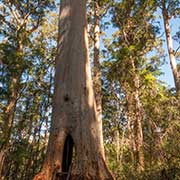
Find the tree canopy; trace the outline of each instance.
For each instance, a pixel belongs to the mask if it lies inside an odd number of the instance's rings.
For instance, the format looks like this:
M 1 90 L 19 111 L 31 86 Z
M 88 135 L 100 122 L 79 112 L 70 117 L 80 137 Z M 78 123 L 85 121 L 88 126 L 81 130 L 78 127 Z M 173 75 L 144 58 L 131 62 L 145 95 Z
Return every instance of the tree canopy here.
M 180 179 L 180 73 L 180 27 L 178 23 L 180 15 L 180 0 L 99 0 L 87 0 L 87 12 L 89 47 L 89 52 L 94 90 L 97 105 L 100 109 L 101 118 L 103 125 L 103 131 L 106 162 L 115 179 L 126 179 L 130 180 L 139 179 L 153 180 L 160 179 Z M 55 70 L 55 61 L 57 54 L 58 38 L 61 28 L 59 22 L 59 2 L 52 0 L 0 0 L 0 179 L 8 180 L 12 179 L 23 180 L 31 180 L 41 170 L 46 154 L 52 114 Z M 170 72 L 174 83 L 162 78 Z

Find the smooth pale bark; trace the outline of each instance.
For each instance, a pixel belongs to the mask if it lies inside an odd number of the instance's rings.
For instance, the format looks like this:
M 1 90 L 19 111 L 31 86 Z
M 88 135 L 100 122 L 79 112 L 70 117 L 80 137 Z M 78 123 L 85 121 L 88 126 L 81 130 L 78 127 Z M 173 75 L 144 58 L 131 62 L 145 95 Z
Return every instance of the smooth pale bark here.
M 132 127 L 133 123 L 133 119 L 132 117 L 134 116 L 130 115 L 133 113 L 129 110 L 131 109 L 130 100 L 129 96 L 126 94 L 126 97 L 128 105 L 128 111 L 127 115 L 128 119 L 128 123 L 127 126 L 128 132 L 129 146 L 131 150 L 130 152 L 131 158 L 132 163 L 135 165 L 135 153 L 133 152 L 136 152 L 135 140 L 133 132 L 133 125 Z
M 118 129 L 115 134 L 115 138 L 116 152 L 116 160 L 119 164 L 120 162 L 120 135 Z
M 143 143 L 143 133 L 142 126 L 144 114 L 142 105 L 140 100 L 139 91 L 139 78 L 137 74 L 136 75 L 136 70 L 134 61 L 131 57 L 131 62 L 133 74 L 134 90 L 133 96 L 134 102 L 134 114 L 135 118 L 134 123 L 134 134 L 136 150 L 136 157 L 138 165 L 137 166 L 138 170 L 144 170 L 144 160 Z
M 134 133 L 136 149 L 136 155 L 138 166 L 137 165 L 138 170 L 144 170 L 144 160 L 143 143 L 143 134 L 142 127 L 143 115 L 142 106 L 139 99 L 139 94 L 138 90 L 136 90 L 135 95 L 135 105 L 136 111 L 135 116 L 136 118 L 134 124 Z
M 136 91 L 132 94 L 126 95 L 126 97 L 128 104 L 128 127 L 129 143 L 132 150 L 131 155 L 131 159 L 136 169 L 141 171 L 142 170 L 144 169 L 144 161 L 143 144 L 143 140 L 142 125 L 143 115 L 142 111 L 141 106 L 139 103 L 139 98 L 135 95 L 137 95 L 137 91 Z
M 44 162 L 42 172 L 33 179 L 38 180 L 43 180 L 62 179 L 63 174 L 68 172 L 63 172 L 64 167 L 65 154 L 68 152 L 63 152 L 64 148 L 66 149 L 74 144 L 75 152 L 73 163 L 69 164 L 68 174 L 66 174 L 66 178 L 78 180 L 82 179 L 89 180 L 107 180 L 113 179 L 107 168 L 104 158 L 103 142 L 100 134 L 102 134 L 101 121 L 98 120 L 96 110 L 96 105 L 93 92 L 93 87 L 91 77 L 90 65 L 88 57 L 88 41 L 86 29 L 86 1 L 80 0 L 61 0 L 60 21 L 60 34 L 58 52 L 59 52 L 56 61 L 55 90 L 53 102 L 53 113 L 50 136 L 46 158 Z
M 143 131 L 142 126 L 144 115 L 143 108 L 140 100 L 139 89 L 139 78 L 137 74 L 135 65 L 134 60 L 131 56 L 130 58 L 131 72 L 131 80 L 133 81 L 128 84 L 129 83 L 125 83 L 123 89 L 124 90 L 126 94 L 126 98 L 128 105 L 128 126 L 129 136 L 130 146 L 133 152 L 131 155 L 132 161 L 133 163 L 134 161 L 134 165 L 137 170 L 140 171 L 144 170 L 144 161 L 143 142 Z
M 174 53 L 173 44 L 170 28 L 169 21 L 169 17 L 168 12 L 165 5 L 165 1 L 162 1 L 162 11 L 164 23 L 165 32 L 166 36 L 166 40 L 168 49 L 169 58 L 172 71 L 174 79 L 176 90 L 177 93 L 180 93 L 180 74 L 177 69 L 176 61 Z
M 99 4 L 96 0 L 94 0 L 94 30 L 94 39 L 93 37 L 94 49 L 93 66 L 93 85 L 94 93 L 96 104 L 96 108 L 98 121 L 102 121 L 102 90 L 101 77 L 101 73 L 100 56 L 100 17 L 99 13 L 100 9 Z M 101 129 L 99 136 L 101 137 L 101 141 L 103 141 L 103 138 L 102 131 Z M 102 123 L 100 124 L 102 125 Z M 102 130 L 102 126 L 101 127 Z M 103 143 L 102 144 L 103 146 Z M 102 148 L 103 150 L 103 147 Z
M 98 115 L 101 119 L 102 111 L 101 102 L 102 100 L 101 95 L 102 97 L 101 90 L 101 76 L 100 59 L 100 28 L 99 11 L 99 7 L 98 2 L 94 2 L 94 40 L 93 38 L 94 45 L 94 52 L 93 65 L 94 63 L 93 69 L 94 67 L 93 76 L 94 94 L 95 94 L 96 104 Z

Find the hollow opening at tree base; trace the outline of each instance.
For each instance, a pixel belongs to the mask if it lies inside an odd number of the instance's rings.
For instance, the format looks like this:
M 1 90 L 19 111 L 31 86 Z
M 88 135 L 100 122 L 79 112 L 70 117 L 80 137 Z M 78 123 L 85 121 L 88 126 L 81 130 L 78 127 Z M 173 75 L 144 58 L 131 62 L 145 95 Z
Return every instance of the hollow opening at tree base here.
M 71 169 L 72 165 L 73 158 L 74 148 L 74 142 L 72 137 L 70 136 L 72 135 L 67 135 L 64 145 L 63 153 L 62 164 L 62 173 L 63 177 L 68 174 L 70 174 Z
M 61 173 L 63 174 L 57 174 L 56 179 L 54 180 L 102 180 L 98 177 L 89 177 L 81 175 L 71 175 L 65 174 Z M 113 180 L 109 178 L 110 179 L 101 179 L 104 180 Z

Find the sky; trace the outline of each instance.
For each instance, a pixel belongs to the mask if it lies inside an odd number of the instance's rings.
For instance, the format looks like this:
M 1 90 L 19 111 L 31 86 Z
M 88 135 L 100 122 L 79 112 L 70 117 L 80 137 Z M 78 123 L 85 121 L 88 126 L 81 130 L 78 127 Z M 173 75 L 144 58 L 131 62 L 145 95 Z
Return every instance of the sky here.
M 171 86 L 169 87 L 174 87 L 174 82 L 172 72 L 171 70 L 169 61 L 167 48 L 166 41 L 164 41 L 163 46 L 164 49 L 166 54 L 166 63 L 163 65 L 161 69 L 163 73 L 160 77 L 160 80 L 165 81 L 167 85 Z M 172 19 L 170 22 L 170 26 L 172 34 L 173 36 L 177 30 L 178 30 L 180 26 L 179 27 L 180 23 L 180 17 L 178 20 L 178 18 L 176 19 Z M 115 29 L 110 25 L 108 29 L 105 31 L 106 33 L 107 38 L 110 38 L 112 34 L 115 30 Z M 161 28 L 162 28 L 162 33 L 164 30 L 163 20 L 159 18 Z M 175 41 L 173 41 L 174 49 L 177 49 L 178 45 Z M 111 21 L 111 19 L 112 18 L 108 17 L 104 20 L 107 21 Z M 103 49 L 103 45 L 102 40 L 101 38 L 101 49 Z M 166 39 L 165 34 L 164 34 L 162 38 L 165 40 Z M 2 41 L 3 37 L 0 36 L 0 41 Z M 158 11 L 159 15 L 161 13 L 160 10 Z M 56 2 L 59 2 L 59 0 L 56 0 Z
M 161 76 L 161 80 L 165 81 L 166 83 L 172 87 L 176 86 L 174 84 L 174 82 L 172 72 L 170 67 L 169 58 L 167 54 L 166 59 L 167 64 L 166 62 L 166 64 L 162 66 L 162 70 L 164 73 L 165 74 Z M 170 26 L 172 34 L 172 36 L 176 34 L 175 33 L 177 32 L 178 29 L 179 31 L 180 19 L 178 18 L 176 19 L 172 19 L 170 22 Z M 176 41 L 173 41 L 173 44 L 175 51 L 179 45 L 180 44 L 176 43 Z M 166 54 L 168 53 L 167 46 L 166 42 L 164 42 L 163 47 L 165 50 Z M 161 21 L 161 25 L 163 32 L 164 30 L 163 21 L 161 19 L 160 23 Z M 164 34 L 163 38 L 164 40 L 166 39 Z
M 170 65 L 169 60 L 168 52 L 167 47 L 166 39 L 164 31 L 164 24 L 163 19 L 160 18 L 158 19 L 160 23 L 161 33 L 159 34 L 163 34 L 162 39 L 164 40 L 163 43 L 163 49 L 165 50 L 165 54 L 166 56 L 164 66 L 163 64 L 161 68 L 162 74 L 159 78 L 160 80 L 165 82 L 170 88 L 175 87 L 173 76 Z M 170 25 L 172 36 L 179 30 L 180 24 L 180 18 L 175 18 L 177 19 L 173 19 L 170 21 Z M 112 34 L 114 33 L 115 29 L 110 25 L 108 29 L 105 31 L 106 33 L 107 38 L 111 38 Z M 175 51 L 179 45 L 180 44 L 176 43 L 173 39 L 173 44 Z M 111 18 L 106 16 L 105 21 L 111 21 Z M 101 39 L 101 46 L 103 49 L 103 44 Z M 160 9 L 158 12 L 160 16 Z

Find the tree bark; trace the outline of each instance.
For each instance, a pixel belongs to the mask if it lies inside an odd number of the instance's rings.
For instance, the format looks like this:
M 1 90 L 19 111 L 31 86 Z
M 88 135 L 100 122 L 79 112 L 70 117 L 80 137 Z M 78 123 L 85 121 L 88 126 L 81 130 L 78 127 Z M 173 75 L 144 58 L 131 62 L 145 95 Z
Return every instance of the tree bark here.
M 143 107 L 140 100 L 139 91 L 139 77 L 137 74 L 134 60 L 131 56 L 130 59 L 131 82 L 128 83 L 128 86 L 126 83 L 123 89 L 124 90 L 126 94 L 126 98 L 128 105 L 128 126 L 130 145 L 133 152 L 131 155 L 132 161 L 137 171 L 141 171 L 144 170 L 144 160 L 143 141 L 143 131 L 142 124 L 144 115 L 143 108 Z
M 2 148 L 4 149 L 1 149 L 0 154 L 0 178 L 3 180 L 4 178 L 4 174 L 3 170 L 4 166 L 3 167 L 4 164 L 6 152 L 6 149 Z
M 133 59 L 131 59 L 132 71 L 134 87 L 134 92 L 133 96 L 134 102 L 134 113 L 135 119 L 133 129 L 134 127 L 134 133 L 136 149 L 136 157 L 138 165 L 137 167 L 140 171 L 144 170 L 144 160 L 143 143 L 143 131 L 142 126 L 143 118 L 144 114 L 142 105 L 140 100 L 139 93 L 139 78 L 137 74 L 136 73 L 136 69 L 135 64 Z
M 165 1 L 163 0 L 162 1 L 162 11 L 164 23 L 165 32 L 166 36 L 166 39 L 168 51 L 170 63 L 174 79 L 176 91 L 179 95 L 180 91 L 180 74 L 177 69 L 175 56 L 174 53 L 173 44 L 170 28 L 169 22 L 169 18 L 168 11 L 165 5 Z
M 94 45 L 94 49 L 93 66 L 93 86 L 95 99 L 96 105 L 97 117 L 98 121 L 102 121 L 102 90 L 101 77 L 101 73 L 100 56 L 100 17 L 99 13 L 100 7 L 98 1 L 95 0 L 93 1 L 94 5 L 94 40 L 93 38 Z M 103 142 L 103 138 L 102 131 L 104 130 L 101 130 L 99 136 L 100 134 L 101 140 Z M 102 126 L 102 122 L 101 125 L 101 129 L 103 129 Z M 103 145 L 103 143 L 101 144 Z M 103 147 L 102 148 L 103 150 Z M 103 153 L 104 155 L 104 152 Z
M 100 134 L 102 134 L 101 121 L 98 120 L 96 110 L 96 104 L 94 99 L 93 88 L 91 77 L 90 65 L 88 57 L 88 41 L 86 29 L 86 1 L 78 0 L 61 0 L 60 21 L 60 32 L 58 54 L 56 62 L 55 89 L 53 103 L 53 113 L 50 136 L 46 158 L 44 162 L 42 172 L 35 177 L 34 180 L 48 180 L 63 179 L 63 177 L 73 180 L 78 180 L 82 179 L 89 180 L 109 180 L 113 179 L 105 163 L 104 156 L 103 143 Z M 73 151 L 75 151 L 73 156 Z
M 99 7 L 98 2 L 94 1 L 94 39 L 93 40 L 94 44 L 94 52 L 93 65 L 94 63 L 93 70 L 93 78 L 94 92 L 96 101 L 96 105 L 98 114 L 98 117 L 99 115 L 101 120 L 102 111 L 101 102 L 102 100 L 101 95 L 102 97 L 101 90 L 101 76 L 100 59 L 100 19 L 98 11 L 99 11 Z

